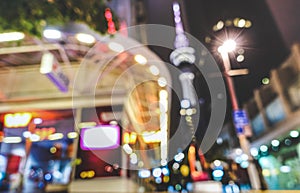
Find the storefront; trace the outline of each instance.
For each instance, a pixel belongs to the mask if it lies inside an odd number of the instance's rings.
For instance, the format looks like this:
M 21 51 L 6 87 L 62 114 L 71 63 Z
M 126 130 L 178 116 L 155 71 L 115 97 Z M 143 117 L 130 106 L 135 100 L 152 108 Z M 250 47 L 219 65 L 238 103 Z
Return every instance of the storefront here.
M 258 151 L 257 157 L 260 164 L 262 168 L 262 173 L 267 184 L 269 189 L 276 190 L 298 190 L 300 187 L 300 152 L 299 129 L 295 129 L 287 133 L 281 138 L 270 141 L 264 145 L 261 145 Z
M 74 139 L 78 137 L 78 135 L 74 130 L 74 122 L 72 110 L 62 110 L 58 111 L 32 111 L 2 114 L 1 117 L 4 123 L 3 132 L 3 138 L 1 142 L 1 156 L 0 160 L 1 178 L 1 189 L 17 189 L 22 187 L 26 189 L 44 189 L 48 186 L 55 185 L 67 185 L 70 181 L 72 169 L 73 143 Z
M 81 112 L 81 122 L 79 125 L 80 135 L 80 139 L 78 145 L 76 164 L 75 175 L 75 179 L 85 179 L 83 180 L 91 179 L 97 177 L 101 177 L 120 176 L 121 174 L 122 157 L 121 140 L 122 131 L 120 123 L 120 116 L 122 112 L 122 106 L 116 106 L 114 107 L 83 108 Z

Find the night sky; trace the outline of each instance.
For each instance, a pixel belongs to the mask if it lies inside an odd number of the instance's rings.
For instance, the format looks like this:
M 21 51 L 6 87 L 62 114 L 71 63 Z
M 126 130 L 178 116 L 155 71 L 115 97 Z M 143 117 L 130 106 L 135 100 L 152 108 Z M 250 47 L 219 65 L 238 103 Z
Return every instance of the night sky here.
M 248 75 L 234 77 L 234 81 L 236 92 L 240 107 L 251 98 L 253 97 L 253 90 L 262 86 L 262 79 L 270 76 L 270 70 L 281 65 L 288 56 L 291 43 L 289 45 L 286 41 L 294 38 L 284 38 L 283 34 L 280 30 L 283 26 L 278 26 L 280 18 L 277 15 L 277 20 L 274 19 L 272 11 L 266 1 L 260 0 L 243 1 L 237 0 L 228 0 L 224 1 L 218 0 L 189 0 L 184 2 L 183 10 L 185 30 L 196 38 L 208 48 L 220 67 L 223 65 L 221 58 L 216 49 L 220 45 L 222 40 L 226 36 L 237 40 L 237 50 L 241 48 L 244 50 L 244 54 L 245 60 L 240 63 L 236 61 L 237 53 L 231 54 L 231 67 L 234 69 L 246 68 L 250 71 Z M 147 19 L 147 23 L 174 26 L 172 7 L 173 0 L 153 0 L 149 1 L 144 1 L 146 5 Z M 197 128 L 200 133 L 197 134 L 199 141 L 203 135 L 201 132 L 206 132 L 206 128 L 210 115 L 210 96 L 205 82 L 202 82 L 200 77 L 197 82 L 195 81 L 197 92 L 201 93 L 204 100 L 204 104 L 202 104 L 202 108 L 200 120 L 201 125 L 199 125 L 202 129 Z M 213 26 L 219 21 L 232 20 L 237 17 L 252 21 L 251 28 L 243 29 L 232 26 L 225 27 L 221 30 L 217 32 L 213 31 Z M 178 114 L 180 107 L 178 98 L 172 96 L 172 116 L 171 128 L 176 128 L 176 121 L 180 115 Z M 169 62 L 169 58 L 170 50 L 154 47 L 153 51 L 157 53 L 164 61 Z M 228 97 L 227 113 L 225 122 L 231 121 L 231 105 Z M 206 43 L 205 38 L 208 37 L 212 40 Z M 290 8 L 294 5 L 291 2 Z
M 222 64 L 220 56 L 216 51 L 216 47 L 221 44 L 221 41 L 224 36 L 228 36 L 237 39 L 237 47 L 244 49 L 245 60 L 239 64 L 231 54 L 231 64 L 233 69 L 244 68 L 248 68 L 250 72 L 248 75 L 234 77 L 235 85 L 240 104 L 246 102 L 252 95 L 254 89 L 262 85 L 262 79 L 269 76 L 269 71 L 278 66 L 286 59 L 289 53 L 289 48 L 285 43 L 281 33 L 266 2 L 261 0 L 242 1 L 238 0 L 228 0 L 224 1 L 216 0 L 190 0 L 184 2 L 185 28 L 187 32 L 191 34 L 203 43 L 212 53 L 217 63 Z M 146 1 L 147 9 L 147 23 L 153 23 L 174 26 L 172 8 L 172 0 L 159 1 L 158 0 Z M 252 22 L 252 27 L 248 29 L 242 29 L 234 27 L 226 27 L 217 32 L 212 31 L 213 26 L 220 20 L 234 19 L 235 17 L 244 18 Z M 164 60 L 168 60 L 167 51 L 155 50 Z M 209 43 L 205 42 L 205 37 L 209 37 L 213 40 Z M 155 9 L 155 15 L 153 11 Z

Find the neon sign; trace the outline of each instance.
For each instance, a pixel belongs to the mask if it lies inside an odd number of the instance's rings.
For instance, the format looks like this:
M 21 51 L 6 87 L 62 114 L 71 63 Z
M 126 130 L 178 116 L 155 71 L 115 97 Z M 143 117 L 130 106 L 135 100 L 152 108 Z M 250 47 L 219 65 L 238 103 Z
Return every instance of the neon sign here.
M 6 114 L 4 117 L 4 123 L 5 127 L 10 128 L 24 127 L 28 126 L 29 122 L 31 121 L 32 115 L 31 113 L 17 113 L 13 114 Z
M 116 32 L 115 23 L 114 24 L 112 13 L 110 9 L 108 8 L 106 8 L 105 13 L 105 17 L 107 21 L 108 28 L 107 32 L 110 34 L 114 34 Z

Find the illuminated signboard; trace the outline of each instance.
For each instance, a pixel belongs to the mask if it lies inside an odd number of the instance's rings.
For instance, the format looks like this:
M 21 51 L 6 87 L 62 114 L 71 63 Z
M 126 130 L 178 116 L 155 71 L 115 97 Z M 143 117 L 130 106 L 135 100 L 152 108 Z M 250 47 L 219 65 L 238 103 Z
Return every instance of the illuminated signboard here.
M 4 123 L 5 127 L 10 128 L 24 127 L 28 126 L 29 122 L 31 121 L 32 115 L 31 113 L 17 113 L 13 114 L 6 114 L 4 117 Z
M 81 129 L 80 135 L 81 135 L 80 145 L 81 149 L 86 150 L 97 150 L 112 149 L 116 149 L 120 144 L 120 130 L 119 126 L 115 125 L 100 125 L 93 127 L 89 128 L 85 128 Z
M 52 53 L 45 53 L 42 58 L 40 70 L 40 73 L 44 74 L 57 86 L 59 90 L 63 92 L 67 92 L 68 91 L 69 79 L 64 73 L 60 65 Z

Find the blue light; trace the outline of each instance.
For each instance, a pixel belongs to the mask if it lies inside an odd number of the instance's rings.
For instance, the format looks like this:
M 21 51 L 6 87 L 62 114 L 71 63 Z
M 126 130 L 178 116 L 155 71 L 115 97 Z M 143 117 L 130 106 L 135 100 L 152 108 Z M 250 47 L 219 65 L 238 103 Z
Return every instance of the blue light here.
M 170 173 L 168 168 L 162 168 L 162 171 L 163 175 L 168 176 Z
M 1 172 L 0 173 L 0 181 L 4 179 L 5 175 Z
M 193 189 L 193 184 L 190 182 L 189 181 L 186 185 L 186 189 L 189 191 L 192 191 Z
M 183 190 L 182 188 L 181 193 L 188 193 L 188 191 L 184 189 Z
M 44 182 L 39 182 L 38 184 L 38 188 L 41 189 L 43 189 L 45 185 Z
M 155 177 L 155 182 L 158 184 L 162 183 L 162 178 L 160 177 L 156 178 Z
M 52 177 L 52 175 L 48 173 L 46 175 L 45 173 L 44 179 L 47 181 L 51 181 Z
M 168 186 L 168 192 L 171 192 L 169 193 L 174 192 L 174 187 L 172 186 Z
M 216 178 L 218 178 L 223 177 L 224 173 L 222 170 L 216 169 L 218 170 L 214 170 L 212 173 L 212 175 Z

